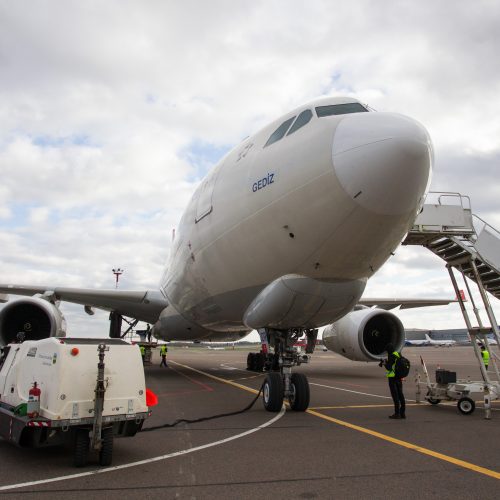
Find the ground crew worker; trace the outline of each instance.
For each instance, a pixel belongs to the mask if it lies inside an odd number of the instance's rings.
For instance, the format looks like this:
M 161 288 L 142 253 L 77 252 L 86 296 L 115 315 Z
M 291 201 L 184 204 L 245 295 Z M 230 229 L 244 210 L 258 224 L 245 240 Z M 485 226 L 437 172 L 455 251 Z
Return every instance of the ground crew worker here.
M 145 364 L 145 347 L 142 345 L 140 345 L 140 351 L 142 359 L 143 365 Z
M 489 361 L 490 355 L 488 351 L 483 344 L 482 346 L 481 344 L 481 354 L 483 362 L 485 366 L 485 369 L 488 370 Z
M 160 368 L 161 367 L 163 366 L 168 367 L 167 363 L 166 362 L 166 357 L 168 350 L 167 345 L 165 344 L 163 345 L 162 346 L 160 350 L 161 358 Z
M 394 346 L 392 344 L 388 344 L 385 349 L 388 355 L 387 360 L 379 362 L 379 366 L 385 366 L 387 371 L 386 375 L 388 380 L 390 391 L 394 404 L 394 414 L 390 415 L 389 418 L 394 419 L 405 419 L 405 399 L 404 397 L 401 378 L 396 377 L 395 370 L 396 360 L 401 357 L 398 352 L 394 350 Z

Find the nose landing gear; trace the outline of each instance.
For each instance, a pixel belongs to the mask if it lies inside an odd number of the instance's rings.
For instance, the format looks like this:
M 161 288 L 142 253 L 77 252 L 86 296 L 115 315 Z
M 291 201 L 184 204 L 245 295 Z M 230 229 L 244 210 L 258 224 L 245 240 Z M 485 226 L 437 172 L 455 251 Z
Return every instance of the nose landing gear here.
M 263 346 L 261 353 L 249 353 L 247 360 L 247 369 L 254 371 L 268 371 L 263 388 L 263 401 L 266 411 L 277 412 L 281 409 L 284 399 L 288 399 L 291 409 L 295 411 L 304 411 L 308 408 L 310 400 L 309 384 L 305 375 L 300 373 L 292 373 L 292 367 L 309 362 L 309 355 L 314 351 L 318 330 L 314 329 L 295 329 L 282 330 L 264 329 L 259 331 Z M 305 355 L 294 345 L 304 333 L 307 339 Z M 268 344 L 274 349 L 273 353 L 266 352 Z

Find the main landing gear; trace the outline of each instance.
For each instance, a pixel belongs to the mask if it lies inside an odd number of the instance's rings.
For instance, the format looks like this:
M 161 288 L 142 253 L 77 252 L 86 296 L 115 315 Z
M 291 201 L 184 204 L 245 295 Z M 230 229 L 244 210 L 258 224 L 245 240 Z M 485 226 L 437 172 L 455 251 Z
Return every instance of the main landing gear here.
M 263 329 L 259 331 L 262 342 L 262 350 L 258 353 L 249 353 L 247 360 L 247 369 L 259 372 L 268 371 L 263 388 L 263 401 L 266 411 L 277 412 L 282 408 L 284 398 L 288 399 L 291 409 L 295 411 L 304 411 L 308 408 L 310 399 L 309 386 L 306 375 L 299 373 L 292 373 L 293 366 L 309 362 L 309 355 L 314 351 L 318 329 L 306 329 L 294 328 L 286 330 Z M 304 333 L 307 339 L 306 354 L 302 354 L 301 349 L 294 346 Z M 274 349 L 273 353 L 268 353 L 268 345 Z

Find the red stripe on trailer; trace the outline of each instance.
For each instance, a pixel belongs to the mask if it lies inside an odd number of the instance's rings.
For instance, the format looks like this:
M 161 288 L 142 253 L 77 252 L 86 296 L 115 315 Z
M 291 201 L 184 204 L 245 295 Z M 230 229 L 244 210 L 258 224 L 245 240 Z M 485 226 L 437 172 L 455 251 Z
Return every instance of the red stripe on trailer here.
M 27 426 L 34 427 L 51 427 L 50 422 L 41 422 L 31 421 L 27 423 Z

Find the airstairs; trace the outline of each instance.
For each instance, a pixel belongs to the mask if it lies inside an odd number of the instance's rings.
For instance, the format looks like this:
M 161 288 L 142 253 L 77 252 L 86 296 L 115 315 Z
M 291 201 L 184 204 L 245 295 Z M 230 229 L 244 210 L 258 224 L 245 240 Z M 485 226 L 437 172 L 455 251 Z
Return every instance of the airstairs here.
M 490 415 L 490 395 L 495 399 L 500 397 L 500 378 L 498 357 L 489 344 L 487 334 L 493 332 L 500 353 L 500 339 L 499 330 L 487 292 L 500 300 L 500 232 L 480 218 L 472 213 L 470 199 L 458 193 L 440 193 L 430 192 L 425 201 L 423 208 L 402 244 L 424 246 L 445 261 L 472 343 L 480 367 L 484 382 L 486 416 Z M 489 326 L 484 325 L 470 288 L 469 280 L 476 284 L 488 318 Z M 490 354 L 490 364 L 493 368 L 493 373 L 488 373 L 484 366 L 477 340 L 485 345 Z M 465 304 L 469 299 L 478 326 L 473 326 Z M 459 288 L 456 276 L 456 271 L 461 275 L 469 298 Z M 496 376 L 496 381 L 491 380 L 491 375 Z

